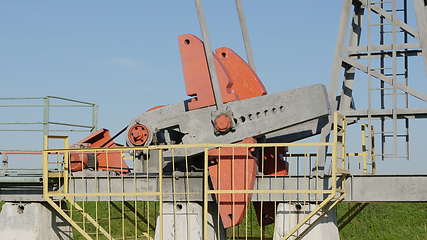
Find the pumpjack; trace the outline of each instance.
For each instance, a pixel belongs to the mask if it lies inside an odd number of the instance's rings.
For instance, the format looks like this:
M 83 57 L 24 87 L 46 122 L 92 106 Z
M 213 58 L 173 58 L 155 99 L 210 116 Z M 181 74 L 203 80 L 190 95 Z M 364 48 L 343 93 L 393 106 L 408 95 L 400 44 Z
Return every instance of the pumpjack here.
M 326 122 L 330 111 L 325 87 L 320 84 L 274 93 L 268 93 L 263 83 L 249 64 L 230 48 L 220 47 L 213 52 L 215 68 L 222 102 L 220 109 L 216 100 L 215 83 L 211 75 L 203 41 L 191 34 L 185 34 L 178 37 L 186 93 L 190 98 L 181 102 L 165 106 L 156 106 L 142 113 L 130 121 L 126 129 L 126 145 L 138 147 L 156 145 L 211 143 L 218 144 L 243 143 L 272 143 L 297 141 L 318 134 Z M 248 152 L 243 148 L 209 149 L 209 175 L 213 188 L 223 190 L 245 190 L 253 189 L 256 175 L 261 172 L 265 175 L 287 175 L 288 166 L 281 156 L 286 152 L 285 148 L 266 148 L 262 155 L 253 149 Z M 92 153 L 71 155 L 71 170 L 75 172 L 96 166 L 96 170 L 114 171 L 120 174 L 126 174 L 138 172 L 158 173 L 156 156 L 141 155 L 137 156 L 141 162 L 149 161 L 140 166 L 154 166 L 143 171 L 135 166 L 130 168 L 119 153 L 111 153 L 107 160 L 105 153 L 99 153 L 95 158 Z M 244 217 L 246 208 L 250 202 L 250 194 L 220 194 L 216 200 L 222 223 L 225 228 L 233 227 L 241 223 Z M 102 128 L 74 145 L 78 147 L 93 148 L 102 147 L 115 147 L 120 146 L 110 135 L 108 130 Z M 187 156 L 189 166 L 185 166 L 192 171 L 203 169 L 203 153 L 201 149 L 191 148 L 184 153 L 175 148 L 173 153 L 166 149 L 163 153 L 165 160 L 173 154 L 176 160 L 181 156 Z M 274 222 L 274 210 L 273 203 L 264 202 L 262 206 L 258 203 L 254 204 L 259 222 L 266 225 Z M 262 157 L 264 162 L 263 168 L 257 165 Z M 166 161 L 163 172 L 167 173 L 168 165 Z M 262 217 L 258 210 L 264 208 Z M 93 163 L 96 158 L 97 164 Z

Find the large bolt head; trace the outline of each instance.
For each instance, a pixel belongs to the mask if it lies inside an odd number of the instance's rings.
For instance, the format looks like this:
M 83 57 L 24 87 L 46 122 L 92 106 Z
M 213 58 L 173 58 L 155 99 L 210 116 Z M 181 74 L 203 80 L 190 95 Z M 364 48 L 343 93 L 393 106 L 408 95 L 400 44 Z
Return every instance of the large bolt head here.
M 224 133 L 228 132 L 232 127 L 232 120 L 228 115 L 224 114 L 221 114 L 217 116 L 214 121 L 214 125 L 215 129 L 219 132 Z

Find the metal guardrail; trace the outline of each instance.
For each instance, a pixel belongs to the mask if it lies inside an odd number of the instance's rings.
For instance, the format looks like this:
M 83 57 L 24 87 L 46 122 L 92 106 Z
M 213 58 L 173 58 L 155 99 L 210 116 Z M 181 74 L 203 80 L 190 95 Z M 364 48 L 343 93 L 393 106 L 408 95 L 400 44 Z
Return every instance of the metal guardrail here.
M 337 113 L 334 116 L 333 142 L 301 143 L 218 144 L 167 145 L 140 147 L 130 147 L 90 149 L 68 149 L 68 137 L 58 136 L 46 136 L 43 154 L 43 195 L 45 200 L 75 228 L 75 232 L 87 239 L 162 239 L 167 230 L 165 226 L 180 226 L 179 218 L 183 215 L 188 216 L 195 214 L 186 208 L 191 205 L 190 196 L 196 191 L 203 192 L 203 201 L 199 212 L 204 239 L 209 239 L 212 233 L 218 234 L 224 232 L 216 222 L 225 221 L 220 209 L 231 204 L 233 214 L 251 194 L 270 196 L 279 196 L 292 195 L 297 197 L 289 202 L 298 202 L 298 196 L 307 195 L 309 200 L 304 200 L 304 204 L 317 204 L 310 212 L 282 239 L 298 236 L 311 224 L 330 210 L 343 199 L 345 186 L 339 183 L 340 178 L 345 177 L 347 173 L 345 161 L 348 155 L 345 149 L 345 118 Z M 273 178 L 288 181 L 296 177 L 310 179 L 317 184 L 299 185 L 290 188 L 252 189 L 246 179 L 244 186 L 236 186 L 237 178 L 230 177 L 227 184 L 220 178 L 212 178 L 213 171 L 220 176 L 222 171 L 238 171 L 240 167 L 245 172 L 252 170 L 250 166 L 251 153 L 257 154 L 257 166 L 258 178 Z M 267 225 L 261 216 L 258 224 L 254 223 L 254 211 L 264 217 L 263 211 L 267 212 L 269 203 L 276 212 L 277 201 L 261 200 L 261 204 L 253 208 L 250 203 L 245 203 L 244 209 L 245 213 L 238 225 L 232 226 L 226 230 L 230 238 L 236 239 L 237 235 L 272 237 L 272 232 L 261 226 Z M 124 165 L 114 173 L 107 171 L 102 172 L 85 170 L 78 172 L 71 172 L 72 164 L 84 165 L 83 158 L 90 155 L 95 159 L 93 168 L 98 169 L 96 158 L 107 158 L 106 166 L 118 156 L 132 163 L 129 167 Z M 331 188 L 324 188 L 323 179 L 316 170 L 317 157 L 307 153 L 316 151 L 318 146 L 327 146 L 331 148 L 330 166 L 331 170 L 330 174 Z M 194 170 L 203 176 L 203 185 L 201 190 L 189 185 Z M 148 186 L 141 192 L 141 176 L 156 180 L 158 188 L 152 189 Z M 63 141 L 64 149 L 49 149 L 48 143 L 55 140 Z M 200 157 L 188 156 L 185 152 L 192 148 L 204 149 Z M 286 173 L 278 174 L 278 161 L 284 161 L 288 166 Z M 190 161 L 202 163 L 201 169 L 189 170 Z M 266 155 L 272 154 L 276 164 L 266 163 Z M 150 161 L 142 161 L 143 168 L 138 170 L 138 160 L 150 157 Z M 212 199 L 216 200 L 219 210 L 212 212 Z M 217 162 L 212 162 L 213 150 L 219 152 Z M 184 186 L 177 186 L 176 181 L 180 178 L 184 178 Z M 239 168 L 225 168 L 228 164 L 239 164 Z M 172 209 L 164 209 L 165 204 L 174 204 Z M 175 231 L 188 233 L 188 229 L 175 229 Z M 286 154 L 280 155 L 280 149 L 286 149 Z M 247 152 L 243 158 L 236 153 Z M 90 182 L 95 182 L 95 186 L 86 186 Z M 163 200 L 167 194 L 173 195 L 168 197 L 168 201 Z M 231 176 L 235 176 L 234 172 L 229 172 Z M 121 178 L 119 182 L 111 180 Z M 164 188 L 173 190 L 165 192 Z M 165 182 L 166 178 L 172 181 Z M 270 167 L 270 172 L 265 170 Z
M 17 109 L 23 110 L 17 112 L 22 112 L 29 109 L 40 109 L 43 117 L 39 120 L 29 121 L 0 121 L 0 133 L 6 133 L 4 132 L 25 134 L 34 133 L 40 133 L 40 140 L 44 141 L 44 136 L 55 133 L 80 132 L 91 132 L 97 129 L 97 116 L 98 106 L 93 103 L 68 98 L 52 96 L 48 96 L 44 97 L 22 97 L 0 98 L 0 109 L 3 110 L 14 111 Z M 91 113 L 91 117 L 87 120 L 91 123 L 85 124 L 81 124 L 68 121 L 59 122 L 53 120 L 50 113 L 52 109 L 69 109 L 71 108 L 88 108 Z M 10 160 L 8 156 L 39 155 L 43 154 L 41 149 L 30 149 L 8 148 L 0 146 L 0 155 L 2 155 L 2 169 L 4 173 L 8 169 Z M 4 115 L 13 115 L 8 112 Z M 39 142 L 36 138 L 34 142 Z

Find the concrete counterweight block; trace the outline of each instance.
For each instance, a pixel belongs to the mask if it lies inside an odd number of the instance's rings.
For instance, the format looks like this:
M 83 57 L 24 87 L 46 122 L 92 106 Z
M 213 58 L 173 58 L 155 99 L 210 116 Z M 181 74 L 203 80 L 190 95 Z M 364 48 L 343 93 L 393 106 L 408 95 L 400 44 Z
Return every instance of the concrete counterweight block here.
M 58 215 L 47 203 L 16 203 L 6 202 L 3 206 L 0 215 L 0 239 L 3 240 L 51 240 L 67 240 L 72 239 L 72 230 L 69 224 Z
M 203 205 L 195 202 L 190 203 L 182 202 L 178 202 L 175 206 L 175 215 L 174 212 L 174 203 L 163 203 L 163 239 L 166 240 L 182 239 L 203 240 Z M 208 212 L 208 240 L 225 240 L 226 238 L 224 229 L 221 222 L 217 217 L 218 216 L 216 204 L 213 203 L 209 203 Z M 160 215 L 157 219 L 155 233 L 155 240 L 160 240 Z M 218 227 L 218 221 L 220 225 Z
M 305 205 L 284 203 L 279 203 L 276 212 L 276 214 L 273 240 L 281 240 L 285 234 L 289 232 L 312 211 L 316 208 L 316 204 L 309 204 Z M 303 236 L 302 240 L 339 240 L 339 232 L 336 223 L 336 213 L 335 208 L 328 213 L 322 217 L 309 231 L 305 236 Z M 303 232 L 305 228 L 310 226 L 306 224 L 299 230 L 289 239 L 295 239 L 295 236 L 299 236 Z M 312 217 L 308 223 L 312 223 L 316 219 L 319 217 L 320 213 Z

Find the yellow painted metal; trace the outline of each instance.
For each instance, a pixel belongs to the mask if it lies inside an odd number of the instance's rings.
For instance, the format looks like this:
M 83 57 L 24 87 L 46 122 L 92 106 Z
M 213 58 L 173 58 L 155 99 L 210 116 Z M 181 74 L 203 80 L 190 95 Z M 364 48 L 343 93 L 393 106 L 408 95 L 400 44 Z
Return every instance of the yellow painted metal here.
M 53 196 L 60 197 L 60 196 L 67 197 L 114 197 L 129 196 L 127 197 L 134 196 L 159 196 L 163 195 L 159 192 L 130 192 L 122 193 L 124 192 L 97 193 L 71 193 L 53 192 L 49 192 L 46 194 L 50 197 L 55 197 Z
M 371 166 L 371 174 L 376 174 L 376 160 L 375 143 L 375 137 L 374 128 L 372 124 L 370 127 L 371 144 L 370 145 L 371 150 L 369 156 L 370 154 Z
M 48 173 L 49 169 L 48 162 L 48 152 L 47 152 L 49 147 L 48 146 L 48 136 L 44 136 L 43 147 L 44 151 L 43 152 L 43 160 L 42 158 L 43 164 L 43 196 L 46 201 L 49 198 L 47 194 L 48 192 Z
M 366 174 L 375 174 L 376 172 L 376 165 L 375 140 L 374 129 L 373 125 L 365 124 L 361 124 L 361 138 L 362 152 L 361 154 L 363 162 L 363 173 Z M 369 138 L 370 142 L 369 145 L 369 149 L 368 147 L 366 139 Z M 368 166 L 370 163 L 371 167 L 370 172 Z M 369 158 L 369 162 L 368 161 L 368 156 Z
M 366 138 L 366 129 L 368 128 L 368 124 L 361 124 L 361 139 L 362 151 L 363 153 L 367 153 Z M 363 172 L 364 174 L 368 174 L 368 167 L 367 158 L 367 154 L 362 156 L 363 162 Z
M 61 178 L 65 175 L 64 174 L 61 170 L 61 172 L 49 172 L 48 175 L 49 178 Z
M 68 202 L 79 211 L 81 212 L 82 216 L 90 221 L 96 228 L 96 229 L 101 231 L 101 232 L 107 239 L 112 240 L 115 238 L 112 238 L 111 234 L 107 232 L 104 228 L 99 225 L 98 222 L 93 219 L 89 214 L 85 212 L 83 208 L 73 200 L 71 198 L 67 198 Z
M 43 153 L 43 189 L 44 197 L 73 227 L 80 234 L 86 239 L 151 239 L 154 232 L 153 218 L 158 218 L 156 230 L 162 240 L 164 236 L 164 211 L 163 202 L 164 194 L 172 194 L 173 204 L 173 221 L 177 220 L 177 196 L 184 195 L 188 204 L 192 193 L 189 179 L 191 175 L 188 167 L 187 150 L 193 148 L 201 149 L 203 156 L 203 221 L 202 234 L 205 240 L 209 238 L 211 228 L 209 203 L 211 195 L 232 194 L 232 199 L 238 194 L 256 194 L 260 195 L 277 194 L 312 194 L 318 196 L 327 196 L 318 203 L 317 207 L 300 222 L 286 235 L 285 239 L 293 235 L 312 218 L 332 208 L 343 198 L 344 190 L 343 185 L 337 185 L 348 173 L 346 159 L 351 156 L 368 156 L 368 152 L 356 153 L 346 153 L 346 128 L 347 122 L 344 116 L 334 113 L 333 140 L 329 142 L 301 143 L 224 144 L 196 144 L 166 145 L 142 147 L 129 147 L 89 149 L 68 149 L 68 138 L 61 136 L 46 136 L 46 142 Z M 246 148 L 247 153 L 246 161 L 248 161 L 249 148 L 258 148 L 261 155 L 258 159 L 262 180 L 266 176 L 263 172 L 265 148 L 274 148 L 274 157 L 284 159 L 291 167 L 287 176 L 274 176 L 274 178 L 283 178 L 302 177 L 306 179 L 315 178 L 317 186 L 297 187 L 293 189 L 233 189 L 229 190 L 221 189 L 212 189 L 209 177 L 209 150 L 215 148 L 220 149 L 229 148 Z M 125 179 L 123 175 L 114 176 L 115 191 L 112 190 L 113 173 L 106 173 L 102 178 L 106 186 L 101 186 L 108 191 L 100 191 L 98 175 L 90 176 L 83 172 L 77 176 L 71 176 L 69 165 L 71 153 L 76 154 L 87 154 L 95 157 L 95 169 L 97 163 L 96 159 L 99 154 L 105 154 L 107 165 L 111 154 L 121 153 L 122 159 L 136 164 L 137 155 L 153 156 L 157 153 L 158 165 L 158 175 L 155 179 L 158 189 L 139 193 L 135 187 L 139 184 L 137 175 L 134 171 L 125 178 L 129 181 L 133 176 L 134 191 L 125 190 Z M 320 184 L 322 180 L 317 172 L 313 174 L 312 169 L 317 166 L 317 154 L 311 152 L 319 146 L 329 146 L 332 152 L 326 155 L 331 162 L 331 189 L 326 189 Z M 83 184 L 88 178 L 94 178 L 97 186 L 89 192 L 83 188 L 77 192 L 69 192 L 70 178 L 80 179 Z M 178 176 L 185 178 L 185 190 L 179 193 L 183 187 L 176 188 L 176 162 L 179 158 L 185 162 L 185 173 Z M 167 161 L 171 161 L 172 193 L 164 191 L 164 168 Z M 64 139 L 64 148 L 58 149 L 49 149 L 48 142 L 52 139 Z M 58 179 L 63 188 L 53 191 L 49 191 L 49 179 Z M 136 200 L 129 201 L 125 199 L 135 199 L 139 196 L 153 197 L 156 203 L 150 202 L 141 203 Z M 62 210 L 61 206 L 57 204 L 58 199 L 68 201 L 70 210 Z M 229 231 L 232 237 L 238 237 L 241 232 L 237 226 Z M 246 217 L 244 234 L 246 238 L 253 232 L 248 230 L 248 217 Z M 278 147 L 284 147 L 288 150 L 282 157 L 277 154 Z M 149 179 L 149 166 L 147 160 L 145 169 L 147 184 Z M 265 232 L 261 226 L 257 231 L 259 236 L 264 237 Z M 261 215 L 265 212 L 261 201 Z M 168 151 L 168 157 L 163 156 L 163 151 Z M 56 171 L 48 171 L 51 165 Z M 179 150 L 181 155 L 177 156 L 175 150 Z M 55 156 L 57 157 L 55 161 L 48 161 Z M 218 224 L 220 220 L 219 212 L 217 212 Z M 119 178 L 121 186 L 116 185 Z M 75 179 L 71 184 L 77 184 Z M 274 167 L 277 169 L 277 161 Z
M 345 149 L 345 133 L 344 135 L 346 122 L 344 116 L 336 112 L 335 111 L 333 118 L 333 135 L 332 153 L 331 166 L 331 191 L 327 198 L 317 205 L 315 209 L 308 214 L 282 238 L 286 240 L 293 236 L 300 228 L 307 224 L 307 222 L 311 219 L 317 214 L 326 206 L 330 203 L 335 200 L 336 201 L 342 197 L 340 195 L 337 199 L 337 194 L 343 192 L 343 190 L 337 188 L 337 169 L 338 147 L 341 146 L 341 158 L 345 158 L 346 154 Z
M 85 152 L 91 152 L 104 151 L 102 152 L 121 151 L 125 152 L 128 151 L 138 151 L 159 150 L 182 149 L 186 149 L 197 148 L 202 149 L 206 148 L 210 149 L 219 148 L 225 148 L 227 147 L 232 148 L 236 148 L 240 147 L 245 148 L 252 147 L 256 148 L 257 147 L 261 148 L 270 147 L 295 147 L 332 146 L 334 143 L 324 142 L 315 142 L 311 143 L 266 143 L 246 144 L 242 143 L 230 144 L 190 144 L 168 145 L 157 145 L 142 147 L 127 147 L 105 148 L 94 148 L 68 149 L 64 148 L 56 149 L 50 149 L 46 152 L 53 153 L 62 153 Z
M 334 192 L 331 190 L 325 190 L 305 189 L 290 189 L 288 190 L 284 189 L 280 190 L 270 189 L 268 190 L 207 190 L 208 195 L 209 194 L 225 194 L 229 193 L 236 194 L 325 194 L 329 193 L 330 194 Z
M 162 153 L 164 153 L 160 150 L 159 152 L 158 150 L 158 157 L 159 165 L 158 163 L 159 177 L 159 194 L 160 192 L 159 199 L 159 210 L 160 224 L 159 222 L 160 228 L 160 240 L 163 240 L 164 238 L 164 234 L 163 227 L 164 223 L 163 214 L 163 168 L 162 161 L 163 157 Z M 148 167 L 147 170 L 148 172 Z
M 69 185 L 68 183 L 69 177 L 69 164 L 70 158 L 69 160 L 70 154 L 65 154 L 64 157 L 63 172 L 63 176 L 64 182 L 63 189 L 64 193 L 68 193 L 68 189 Z M 67 137 L 65 138 L 64 139 L 64 146 L 65 148 L 69 148 L 69 138 Z
M 313 217 L 324 207 L 334 199 L 334 197 L 333 195 L 329 195 L 329 196 L 318 205 L 317 205 L 315 209 L 305 216 L 302 221 L 301 221 L 288 232 L 283 238 L 285 240 L 286 240 L 293 236 L 294 233 L 296 232 L 304 225 Z
M 56 210 L 56 212 L 60 214 L 69 224 L 81 234 L 84 238 L 88 240 L 92 240 L 92 239 L 78 224 L 73 221 L 71 217 L 70 217 L 54 202 L 49 198 L 44 199 Z
M 305 235 L 308 231 L 312 229 L 312 225 L 313 227 L 323 216 L 327 214 L 336 207 L 337 204 L 344 200 L 345 196 L 345 194 L 342 194 L 340 197 L 327 206 L 323 208 L 327 208 L 326 209 L 322 209 L 318 212 L 319 214 L 315 219 L 314 221 L 310 222 L 310 226 L 307 227 L 302 231 L 296 239 L 297 240 L 301 239 L 299 236 L 305 236 Z
M 208 175 L 209 177 L 208 166 L 208 150 L 209 149 L 205 148 L 204 153 L 204 182 L 204 188 L 203 215 L 203 237 L 204 239 L 208 239 L 208 218 L 207 220 L 208 212 L 208 208 L 209 188 L 209 182 Z

